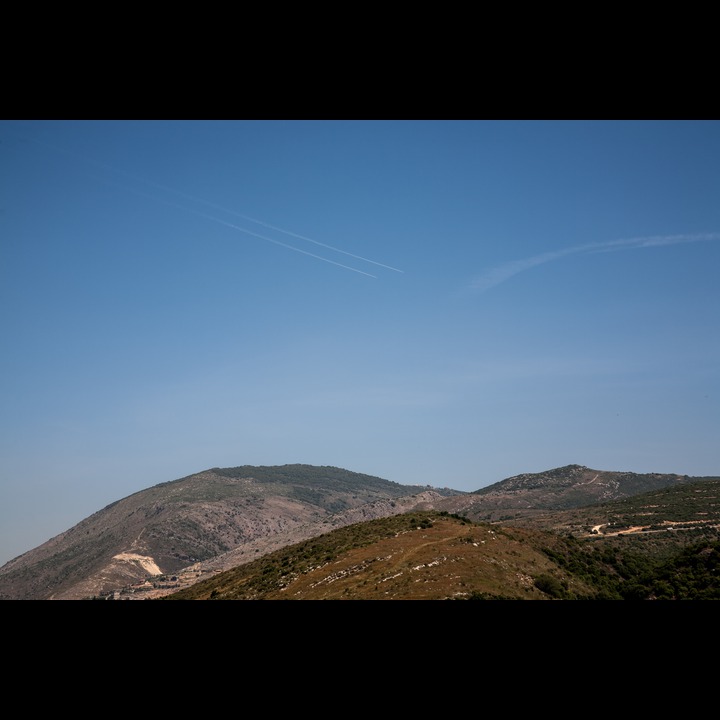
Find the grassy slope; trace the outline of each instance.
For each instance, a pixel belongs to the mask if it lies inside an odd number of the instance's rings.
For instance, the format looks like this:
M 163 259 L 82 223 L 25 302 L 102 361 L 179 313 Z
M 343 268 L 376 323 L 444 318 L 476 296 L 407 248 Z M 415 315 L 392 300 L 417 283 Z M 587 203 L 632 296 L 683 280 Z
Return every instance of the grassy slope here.
M 720 481 L 706 481 L 664 489 L 592 507 L 531 517 L 524 527 L 519 519 L 511 525 L 474 523 L 460 516 L 434 512 L 413 513 L 352 525 L 278 551 L 177 593 L 167 599 L 630 599 L 720 599 L 717 581 L 720 513 Z M 614 534 L 640 523 L 645 528 L 642 532 Z M 590 534 L 591 526 L 606 523 L 601 533 Z

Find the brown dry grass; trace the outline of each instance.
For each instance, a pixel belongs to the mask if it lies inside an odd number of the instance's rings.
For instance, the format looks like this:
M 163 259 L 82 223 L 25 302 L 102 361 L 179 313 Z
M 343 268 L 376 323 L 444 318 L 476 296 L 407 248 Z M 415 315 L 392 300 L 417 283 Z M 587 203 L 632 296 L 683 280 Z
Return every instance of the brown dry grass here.
M 288 549 L 194 586 L 184 593 L 179 593 L 172 599 L 398 600 L 466 599 L 472 597 L 512 599 L 548 599 L 534 584 L 534 579 L 541 574 L 558 574 L 558 568 L 529 538 L 527 531 L 516 529 L 508 531 L 488 525 L 466 524 L 452 517 L 433 517 L 431 526 L 406 528 L 389 537 L 378 539 L 368 545 L 351 547 L 300 572 L 288 572 L 270 586 L 262 579 L 269 574 L 268 569 L 287 562 Z

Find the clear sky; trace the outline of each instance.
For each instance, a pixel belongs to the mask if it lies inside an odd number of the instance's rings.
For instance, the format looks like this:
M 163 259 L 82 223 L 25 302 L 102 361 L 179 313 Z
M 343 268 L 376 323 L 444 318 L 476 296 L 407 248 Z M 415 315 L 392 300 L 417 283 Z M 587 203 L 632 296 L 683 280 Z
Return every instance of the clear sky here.
M 0 564 L 43 543 L 101 508 L 136 491 L 213 467 L 299 463 L 337 466 L 395 481 L 471 491 L 517 474 L 577 463 L 604 470 L 720 476 L 720 121 L 127 121 L 40 121 L 0 120 Z

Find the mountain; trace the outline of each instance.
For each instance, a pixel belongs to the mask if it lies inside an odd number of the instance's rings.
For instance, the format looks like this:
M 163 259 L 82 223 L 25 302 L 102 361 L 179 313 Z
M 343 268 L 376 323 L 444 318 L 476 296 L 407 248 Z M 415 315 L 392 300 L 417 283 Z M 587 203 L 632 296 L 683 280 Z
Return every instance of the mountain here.
M 467 494 L 450 498 L 439 504 L 439 509 L 460 513 L 474 520 L 499 521 L 505 522 L 515 518 L 525 520 L 536 514 L 549 510 L 561 510 L 586 506 L 634 496 L 649 491 L 670 487 L 676 487 L 710 478 L 701 478 L 684 475 L 653 473 L 642 474 L 627 472 L 595 470 L 582 465 L 572 464 L 539 473 L 528 473 L 514 476 Z
M 415 511 L 347 526 L 282 549 L 186 587 L 159 599 L 164 600 L 627 600 L 664 599 L 720 600 L 720 584 L 716 581 L 720 570 L 720 539 L 716 513 L 714 531 L 678 549 L 674 532 L 664 531 L 665 539 L 675 550 L 662 557 L 639 552 L 635 545 L 609 544 L 604 536 L 585 541 L 545 530 L 472 522 L 459 516 L 437 511 Z M 710 492 L 717 498 L 719 483 Z
M 69 599 L 98 598 L 149 599 L 184 590 L 243 568 L 249 569 L 277 555 L 283 560 L 264 565 L 261 574 L 269 576 L 297 563 L 287 554 L 302 546 L 310 556 L 331 537 L 345 537 L 345 550 L 355 552 L 346 537 L 356 537 L 372 527 L 387 527 L 391 536 L 366 541 L 373 558 L 402 553 L 438 570 L 442 564 L 426 554 L 433 548 L 462 548 L 473 561 L 452 560 L 454 568 L 513 569 L 509 583 L 492 588 L 462 579 L 465 570 L 456 574 L 471 590 L 443 588 L 432 597 L 486 596 L 535 597 L 535 591 L 519 590 L 515 577 L 538 578 L 538 568 L 546 567 L 548 577 L 563 577 L 560 571 L 540 562 L 537 552 L 546 557 L 548 548 L 580 538 L 617 544 L 624 517 L 651 517 L 655 527 L 678 516 L 681 506 L 712 523 L 714 502 L 708 493 L 694 492 L 670 512 L 648 511 L 649 506 L 670 508 L 672 502 L 646 501 L 644 506 L 622 508 L 616 504 L 652 492 L 676 492 L 700 486 L 710 493 L 720 478 L 698 478 L 669 474 L 641 474 L 599 471 L 576 465 L 509 478 L 472 493 L 427 486 L 408 486 L 330 466 L 289 465 L 268 467 L 215 468 L 141 491 L 110 505 L 55 538 L 0 567 L 0 599 Z M 429 523 L 450 535 L 430 541 L 402 523 L 430 531 L 417 513 L 438 513 Z M 518 565 L 487 553 L 492 548 L 506 547 L 507 553 L 524 558 Z M 590 598 L 598 589 L 588 585 L 579 595 Z M 384 549 L 370 547 L 378 541 L 389 545 Z M 700 504 L 689 510 L 690 497 Z M 580 578 L 573 579 L 573 587 L 581 588 Z M 363 594 L 347 586 L 359 598 Z
M 344 522 L 348 523 L 402 512 L 421 499 L 428 503 L 457 491 L 406 485 L 333 467 L 300 465 L 268 467 L 215 468 L 180 479 L 159 484 L 111 504 L 47 542 L 0 567 L 0 599 L 79 599 L 108 593 L 156 575 L 171 574 L 200 561 L 213 559 L 236 548 L 251 548 L 256 552 L 267 551 L 262 544 L 277 535 L 294 542 Z
M 572 584 L 576 596 L 590 600 L 594 593 L 592 586 L 562 570 L 546 550 L 551 548 L 557 553 L 568 552 L 569 541 L 557 535 L 518 528 L 506 529 L 476 524 L 459 517 L 433 511 L 412 511 L 406 513 L 347 526 L 271 553 L 261 558 L 221 573 L 160 599 L 165 600 L 382 600 L 541 599 L 549 597 L 541 588 L 544 579 L 559 575 L 559 586 Z
M 415 511 L 351 525 L 290 546 L 186 586 L 159 599 L 174 600 L 381 600 L 453 600 L 570 599 L 579 600 L 720 599 L 720 479 L 707 478 L 582 508 L 554 511 L 507 523 L 478 522 L 442 511 Z
M 705 477 L 605 502 L 564 510 L 552 510 L 514 517 L 504 521 L 502 525 L 539 529 L 596 543 L 603 540 L 607 546 L 628 548 L 645 556 L 670 558 L 681 548 L 707 538 L 712 538 L 720 534 L 720 478 Z

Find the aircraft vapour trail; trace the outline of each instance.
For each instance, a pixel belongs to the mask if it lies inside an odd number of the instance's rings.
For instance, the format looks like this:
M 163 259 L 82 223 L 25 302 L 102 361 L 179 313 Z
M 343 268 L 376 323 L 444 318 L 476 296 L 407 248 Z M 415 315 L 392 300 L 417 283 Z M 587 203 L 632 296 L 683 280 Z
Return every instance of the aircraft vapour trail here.
M 115 182 L 104 180 L 126 191 L 133 193 L 155 202 L 161 202 L 184 211 L 192 213 L 204 218 L 223 225 L 258 238 L 281 246 L 294 251 L 372 278 L 377 279 L 376 276 L 366 272 L 323 257 L 263 235 L 256 233 L 223 220 L 191 208 L 186 207 L 165 199 L 154 197 L 140 191 L 120 185 Z
M 400 273 L 404 273 L 404 271 L 388 265 L 357 255 L 293 232 L 275 226 L 229 209 L 203 199 L 146 179 L 131 173 L 117 169 L 105 163 L 87 158 L 65 149 L 60 148 L 35 140 L 30 140 L 34 143 L 65 154 L 76 156 L 86 162 L 158 189 L 171 193 L 184 198 L 250 221 L 276 231 L 317 245 L 362 261 Z M 228 223 L 223 223 L 240 231 L 310 256 L 360 273 L 375 278 L 375 276 L 297 248 Z M 192 210 L 199 215 L 218 222 L 224 222 L 216 218 Z M 167 203 L 183 209 L 190 210 L 172 203 Z
M 318 241 L 272 225 L 245 215 L 212 204 L 199 198 L 194 198 L 199 202 L 204 203 L 216 208 L 263 226 L 277 231 L 315 244 L 326 248 L 375 265 L 401 273 L 404 273 L 404 271 L 388 265 L 344 251 Z
M 401 273 L 405 271 L 396 268 L 340 249 L 305 236 L 278 227 L 232 210 L 203 199 L 157 183 L 146 180 L 137 176 L 133 176 L 127 173 L 122 173 L 128 176 L 162 190 L 173 193 L 192 201 L 197 202 L 227 213 L 250 221 L 257 224 L 290 236 L 298 238 L 336 252 L 347 255 L 356 259 Z M 115 170 L 115 172 L 123 172 L 121 171 Z
M 523 259 L 508 262 L 491 269 L 474 280 L 471 285 L 472 290 L 483 292 L 528 269 L 573 254 L 588 254 L 637 248 L 667 246 L 676 244 L 716 240 L 720 239 L 720 233 L 706 233 L 704 234 L 656 236 L 643 237 L 585 244 L 545 253 Z
M 376 276 L 361 270 L 337 262 L 309 252 L 274 239 L 264 236 L 215 217 L 193 210 L 188 209 L 189 211 L 239 231 L 295 251 L 323 261 L 367 276 L 372 278 L 376 278 Z

